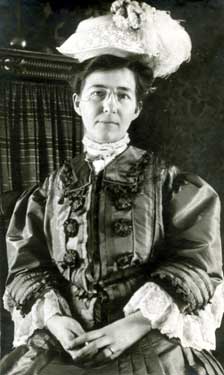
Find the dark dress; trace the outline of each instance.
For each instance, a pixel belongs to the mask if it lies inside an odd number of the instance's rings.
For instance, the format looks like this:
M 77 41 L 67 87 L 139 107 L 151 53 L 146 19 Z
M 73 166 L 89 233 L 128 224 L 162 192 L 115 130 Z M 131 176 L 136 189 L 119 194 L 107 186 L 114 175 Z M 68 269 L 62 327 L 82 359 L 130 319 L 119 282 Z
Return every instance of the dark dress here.
M 148 281 L 156 282 L 171 295 L 177 304 L 185 304 L 187 313 L 194 314 L 209 303 L 217 286 L 222 282 L 222 264 L 219 226 L 220 202 L 214 190 L 199 177 L 180 172 L 176 167 L 169 167 L 151 153 L 129 146 L 124 152 L 116 157 L 99 175 L 95 175 L 91 162 L 87 161 L 84 154 L 72 160 L 47 178 L 43 185 L 23 195 L 17 204 L 8 231 L 8 246 L 9 272 L 7 288 L 12 303 L 25 315 L 29 312 L 36 300 L 52 289 L 67 300 L 74 317 L 88 330 L 103 326 L 123 316 L 123 307 L 138 288 Z M 153 330 L 142 339 L 125 352 L 117 359 L 99 369 L 81 369 L 74 366 L 70 358 L 63 353 L 57 354 L 40 373 L 48 375 L 67 374 L 144 375 L 149 374 L 158 375 L 223 374 L 221 367 L 210 353 L 182 347 L 178 339 L 169 339 L 157 330 Z

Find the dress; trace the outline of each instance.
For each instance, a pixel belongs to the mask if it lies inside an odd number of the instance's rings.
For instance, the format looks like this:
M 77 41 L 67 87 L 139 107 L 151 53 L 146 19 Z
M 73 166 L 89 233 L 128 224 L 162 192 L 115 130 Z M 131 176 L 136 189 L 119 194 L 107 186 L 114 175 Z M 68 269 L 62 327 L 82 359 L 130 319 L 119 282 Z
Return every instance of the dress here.
M 222 264 L 219 228 L 219 217 L 220 203 L 217 195 L 211 187 L 199 177 L 180 172 L 177 168 L 168 166 L 153 154 L 130 145 L 129 147 L 108 164 L 105 169 L 96 175 L 91 161 L 83 154 L 68 162 L 46 179 L 43 185 L 23 194 L 16 206 L 10 225 L 7 238 L 8 246 L 9 272 L 7 284 L 7 304 L 12 310 L 15 306 L 25 316 L 30 312 L 33 305 L 52 290 L 59 299 L 65 300 L 71 313 L 87 331 L 110 323 L 130 313 L 138 298 L 138 291 L 146 285 L 163 290 L 174 302 L 176 307 L 184 304 L 187 316 L 197 316 L 198 312 L 206 309 L 222 281 Z M 155 318 L 151 331 L 116 360 L 100 370 L 102 374 L 137 375 L 155 374 L 181 375 L 188 374 L 223 374 L 223 370 L 208 350 L 199 350 L 194 347 L 183 346 L 179 338 L 159 329 Z M 100 369 L 87 370 L 75 368 L 69 359 L 57 358 L 44 369 L 41 374 L 96 374 Z

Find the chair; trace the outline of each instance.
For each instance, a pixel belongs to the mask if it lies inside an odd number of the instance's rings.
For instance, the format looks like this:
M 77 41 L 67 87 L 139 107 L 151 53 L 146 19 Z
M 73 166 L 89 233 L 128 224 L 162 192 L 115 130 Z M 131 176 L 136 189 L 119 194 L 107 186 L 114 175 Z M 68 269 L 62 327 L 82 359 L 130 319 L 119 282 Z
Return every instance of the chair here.
M 217 347 L 214 353 L 215 357 L 219 360 L 223 367 L 224 367 L 224 319 L 223 319 L 221 327 L 217 332 L 216 336 L 217 340 Z
M 2 296 L 3 296 L 7 274 L 8 267 L 7 258 L 6 247 L 5 236 L 10 218 L 17 199 L 21 192 L 15 191 L 9 191 L 0 195 L 0 239 L 1 257 L 0 268 L 1 266 L 0 279 L 0 290 L 1 300 L 0 304 L 1 326 L 1 358 L 5 354 L 10 351 L 12 347 L 13 337 L 13 323 L 11 319 L 10 315 L 3 307 Z

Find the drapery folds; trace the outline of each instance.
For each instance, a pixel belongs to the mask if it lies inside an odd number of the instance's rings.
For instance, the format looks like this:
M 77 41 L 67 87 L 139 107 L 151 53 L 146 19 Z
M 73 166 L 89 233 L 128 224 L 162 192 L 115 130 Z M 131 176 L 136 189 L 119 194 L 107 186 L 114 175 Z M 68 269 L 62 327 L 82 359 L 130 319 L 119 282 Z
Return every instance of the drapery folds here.
M 38 81 L 9 79 L 0 79 L 0 86 L 0 191 L 3 192 L 11 190 L 23 190 L 40 181 L 50 172 L 68 159 L 80 152 L 81 126 L 81 121 L 74 113 L 72 105 L 72 95 L 70 87 L 66 82 L 52 81 Z

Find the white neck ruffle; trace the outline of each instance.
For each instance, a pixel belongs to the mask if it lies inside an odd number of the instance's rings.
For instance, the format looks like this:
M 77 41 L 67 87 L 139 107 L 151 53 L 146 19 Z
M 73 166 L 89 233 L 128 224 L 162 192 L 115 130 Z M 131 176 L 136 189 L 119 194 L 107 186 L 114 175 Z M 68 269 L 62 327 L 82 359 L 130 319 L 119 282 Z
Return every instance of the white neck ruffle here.
M 92 161 L 96 174 L 98 173 L 105 168 L 108 163 L 112 161 L 115 157 L 124 151 L 127 147 L 130 141 L 130 139 L 128 133 L 126 133 L 124 137 L 118 141 L 109 143 L 98 143 L 89 139 L 87 136 L 84 136 L 82 142 L 84 146 L 84 150 L 86 153 L 86 159 Z

